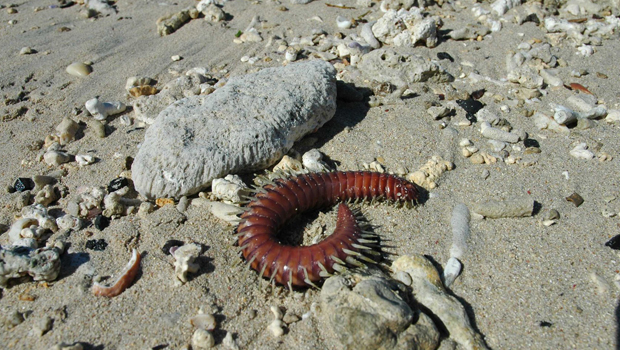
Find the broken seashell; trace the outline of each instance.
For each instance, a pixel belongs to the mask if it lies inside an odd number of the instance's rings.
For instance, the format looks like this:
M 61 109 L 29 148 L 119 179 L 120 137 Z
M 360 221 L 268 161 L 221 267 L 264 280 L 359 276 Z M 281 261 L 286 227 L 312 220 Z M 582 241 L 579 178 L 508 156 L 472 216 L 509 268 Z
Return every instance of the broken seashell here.
M 141 257 L 140 253 L 138 253 L 136 249 L 133 249 L 131 258 L 113 285 L 106 287 L 96 282 L 93 284 L 92 291 L 94 295 L 98 296 L 113 297 L 118 295 L 122 293 L 132 282 L 137 274 L 140 265 Z

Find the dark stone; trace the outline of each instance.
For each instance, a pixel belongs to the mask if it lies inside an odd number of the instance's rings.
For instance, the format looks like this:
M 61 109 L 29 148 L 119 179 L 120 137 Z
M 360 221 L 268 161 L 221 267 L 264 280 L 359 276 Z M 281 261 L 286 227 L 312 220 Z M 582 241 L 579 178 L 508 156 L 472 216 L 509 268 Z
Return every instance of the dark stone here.
M 485 89 L 480 89 L 475 91 L 474 90 L 471 94 L 471 97 L 476 100 L 477 100 L 483 97 L 486 91 Z
M 33 189 L 35 185 L 33 180 L 30 178 L 17 178 L 13 186 L 16 191 L 21 192 L 27 191 Z
M 545 321 L 540 321 L 539 326 L 542 327 L 550 327 L 554 324 L 553 323 Z
M 121 177 L 120 177 L 113 180 L 109 183 L 108 188 L 107 188 L 109 193 L 114 192 L 120 189 L 129 185 L 127 178 Z
M 466 118 L 473 123 L 477 121 L 475 115 L 478 111 L 484 107 L 484 104 L 479 101 L 469 98 L 471 99 L 463 100 L 456 100 L 456 103 L 462 108 L 466 111 Z
M 607 246 L 615 250 L 620 250 L 620 235 L 616 235 L 605 243 L 605 246 Z
M 442 60 L 445 59 L 449 60 L 450 62 L 454 62 L 454 59 L 449 53 L 445 52 L 438 52 L 437 55 L 438 59 Z
M 104 239 L 99 239 L 97 240 L 88 240 L 86 243 L 86 249 L 88 249 L 96 251 L 104 251 L 108 244 Z
M 538 141 L 534 139 L 529 139 L 529 138 L 524 140 L 524 145 L 526 148 L 533 147 L 540 148 L 540 145 Z
M 109 218 L 104 216 L 101 214 L 100 214 L 95 217 L 94 224 L 95 228 L 96 228 L 99 230 L 103 230 L 108 227 L 110 223 L 110 219 Z

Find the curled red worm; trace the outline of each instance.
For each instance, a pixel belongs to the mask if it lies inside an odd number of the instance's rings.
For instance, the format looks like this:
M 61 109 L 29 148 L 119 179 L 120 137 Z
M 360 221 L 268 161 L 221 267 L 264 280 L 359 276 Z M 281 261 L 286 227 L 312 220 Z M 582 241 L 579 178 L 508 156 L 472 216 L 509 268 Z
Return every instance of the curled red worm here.
M 418 190 L 414 184 L 392 175 L 373 172 L 328 172 L 304 174 L 286 179 L 277 179 L 262 188 L 248 205 L 248 210 L 240 216 L 242 220 L 237 229 L 239 247 L 249 266 L 262 276 L 283 285 L 294 286 L 315 286 L 315 283 L 337 271 L 342 271 L 346 265 L 363 266 L 364 262 L 374 262 L 368 255 L 376 255 L 371 246 L 378 244 L 374 235 L 363 231 L 357 223 L 355 216 L 346 204 L 339 204 L 336 228 L 331 235 L 319 243 L 309 246 L 289 246 L 281 244 L 276 235 L 281 226 L 295 214 L 335 204 L 342 201 L 383 199 L 398 203 L 415 203 L 418 198 Z

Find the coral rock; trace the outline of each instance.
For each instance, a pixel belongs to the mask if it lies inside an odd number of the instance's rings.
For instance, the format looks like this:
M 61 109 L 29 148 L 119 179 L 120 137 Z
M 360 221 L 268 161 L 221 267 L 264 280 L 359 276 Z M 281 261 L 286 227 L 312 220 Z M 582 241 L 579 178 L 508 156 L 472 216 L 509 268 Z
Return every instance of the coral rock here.
M 193 194 L 210 185 L 212 180 L 230 173 L 245 172 L 267 167 L 280 159 L 303 136 L 316 130 L 333 117 L 336 107 L 336 71 L 330 64 L 319 60 L 291 65 L 281 68 L 270 68 L 245 76 L 231 78 L 227 84 L 209 95 L 194 96 L 178 101 L 162 111 L 145 135 L 145 139 L 133 163 L 132 171 L 136 190 L 146 197 L 179 197 Z

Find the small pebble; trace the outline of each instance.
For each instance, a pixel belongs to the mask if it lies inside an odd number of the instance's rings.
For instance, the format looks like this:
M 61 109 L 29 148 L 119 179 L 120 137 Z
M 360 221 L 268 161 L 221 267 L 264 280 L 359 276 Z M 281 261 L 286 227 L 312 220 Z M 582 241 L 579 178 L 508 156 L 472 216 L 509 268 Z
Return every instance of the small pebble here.
M 52 150 L 53 151 L 46 152 L 44 155 L 44 159 L 47 164 L 51 166 L 57 166 L 71 161 L 72 157 L 68 154 L 64 152 Z
M 231 350 L 239 350 L 239 346 L 238 345 L 234 339 L 231 332 L 227 332 L 227 333 L 222 342 L 223 345 L 227 348 Z
M 550 209 L 544 214 L 543 219 L 544 220 L 556 220 L 560 219 L 560 213 L 555 209 Z
M 31 54 L 36 53 L 36 51 L 29 47 L 23 47 L 20 51 L 19 55 L 27 55 Z
M 289 312 L 285 314 L 282 320 L 283 322 L 287 324 L 291 324 L 299 321 L 300 319 L 301 318 L 297 315 Z
M 11 328 L 16 326 L 20 324 L 25 321 L 24 315 L 16 310 L 12 310 L 14 311 L 8 311 L 8 315 L 7 313 L 3 318 L 4 323 L 7 327 Z
M 484 169 L 481 175 L 482 179 L 486 180 L 490 175 L 490 171 L 488 169 Z
M 152 212 L 153 212 L 155 205 L 154 207 L 153 203 L 147 202 L 142 202 L 139 207 L 138 212 L 138 216 L 143 217 L 144 217 Z
M 96 240 L 88 240 L 86 243 L 85 248 L 88 249 L 96 251 L 103 251 L 108 245 L 108 243 L 103 239 L 100 239 Z
M 36 321 L 33 327 L 33 333 L 34 333 L 40 337 L 42 336 L 51 329 L 53 324 L 53 320 L 50 316 L 45 316 Z
M 108 185 L 107 189 L 109 193 L 114 192 L 121 189 L 122 188 L 128 186 L 129 183 L 126 177 L 120 177 L 111 181 Z
M 101 121 L 97 120 L 90 120 L 88 124 L 89 129 L 91 129 L 93 135 L 99 138 L 105 138 L 106 136 L 105 126 Z
M 76 155 L 75 159 L 79 166 L 84 166 L 92 164 L 95 162 L 95 157 L 91 155 Z
M 475 153 L 477 154 L 474 154 L 469 158 L 471 162 L 471 163 L 476 164 L 484 164 L 485 162 L 484 157 L 479 153 Z
M 567 197 L 566 196 L 566 200 L 571 202 L 577 207 L 579 207 L 584 201 L 584 200 L 579 194 L 575 193 L 574 193 Z
M 89 75 L 92 71 L 92 67 L 91 66 L 84 63 L 78 62 L 76 62 L 71 64 L 66 68 L 66 72 L 71 75 L 82 77 Z
M 182 213 L 184 213 L 187 209 L 190 203 L 190 202 L 186 196 L 182 196 L 184 197 L 181 197 L 177 205 L 177 210 Z
M 13 186 L 14 190 L 18 192 L 22 192 L 27 191 L 33 189 L 35 184 L 33 180 L 29 178 L 17 178 Z
M 101 231 L 108 227 L 110 222 L 110 219 L 106 217 L 101 214 L 100 214 L 95 217 L 94 224 L 95 228 L 96 228 Z
M 214 316 L 210 314 L 200 313 L 199 314 L 195 316 L 190 319 L 190 323 L 195 327 L 199 329 L 201 329 L 209 331 L 213 331 L 217 325 L 216 321 Z
M 191 343 L 192 345 L 192 349 L 208 349 L 212 348 L 215 344 L 215 340 L 211 332 L 207 331 L 203 329 L 196 329 L 192 337 Z
M 183 58 L 179 55 L 175 55 L 171 57 L 171 60 L 174 61 L 179 61 Z

